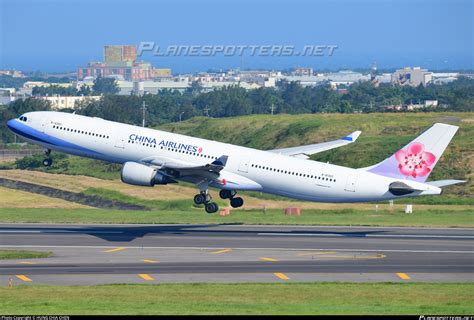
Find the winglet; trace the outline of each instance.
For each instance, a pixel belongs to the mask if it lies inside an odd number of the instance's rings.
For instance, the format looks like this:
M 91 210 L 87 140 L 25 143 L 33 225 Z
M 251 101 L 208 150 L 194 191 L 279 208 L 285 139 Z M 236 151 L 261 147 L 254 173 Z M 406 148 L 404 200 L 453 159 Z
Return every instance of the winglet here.
M 228 159 L 228 156 L 226 155 L 224 155 L 215 160 L 210 164 L 223 167 L 225 167 L 226 163 Z
M 340 139 L 343 140 L 349 141 L 351 142 L 355 142 L 361 133 L 361 131 L 356 131 Z

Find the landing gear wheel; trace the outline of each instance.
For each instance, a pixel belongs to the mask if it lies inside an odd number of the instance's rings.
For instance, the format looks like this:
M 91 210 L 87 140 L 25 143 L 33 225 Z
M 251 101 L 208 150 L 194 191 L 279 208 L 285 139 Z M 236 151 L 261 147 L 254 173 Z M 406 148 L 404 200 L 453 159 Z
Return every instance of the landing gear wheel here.
M 205 194 L 198 194 L 194 196 L 194 202 L 196 205 L 200 205 L 206 203 L 208 200 Z
M 227 190 L 223 190 L 225 189 L 221 190 L 220 189 L 219 195 L 221 199 L 230 199 L 235 195 L 235 191 Z
M 205 211 L 209 214 L 211 214 L 217 212 L 219 209 L 218 205 L 216 203 L 212 202 L 208 203 L 206 203 L 205 206 Z
M 235 198 L 231 198 L 230 203 L 233 208 L 237 208 L 242 206 L 244 202 L 242 198 L 241 197 L 237 197 Z
M 51 166 L 52 164 L 52 160 L 51 158 L 47 158 L 43 160 L 43 165 L 47 167 Z

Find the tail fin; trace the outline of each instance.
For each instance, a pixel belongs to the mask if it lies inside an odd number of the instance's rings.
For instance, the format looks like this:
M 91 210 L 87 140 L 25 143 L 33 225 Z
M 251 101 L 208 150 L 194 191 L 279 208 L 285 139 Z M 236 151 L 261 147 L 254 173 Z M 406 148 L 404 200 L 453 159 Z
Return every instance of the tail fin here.
M 367 171 L 377 174 L 385 176 L 422 182 L 426 181 L 431 172 L 458 129 L 459 127 L 440 123 L 437 123 L 390 157 L 372 167 L 367 168 Z

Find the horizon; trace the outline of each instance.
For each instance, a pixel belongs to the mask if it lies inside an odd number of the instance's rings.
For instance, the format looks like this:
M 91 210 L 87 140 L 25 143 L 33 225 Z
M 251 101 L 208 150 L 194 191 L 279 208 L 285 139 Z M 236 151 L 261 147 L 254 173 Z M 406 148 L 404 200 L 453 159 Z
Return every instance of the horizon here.
M 41 71 L 47 73 L 73 72 L 92 61 L 102 61 L 103 45 L 133 44 L 138 46 L 140 42 L 153 41 L 163 47 L 176 45 L 290 45 L 301 48 L 307 45 L 336 45 L 337 49 L 332 56 L 228 56 L 200 57 L 180 56 L 158 57 L 146 51 L 140 58 L 159 68 L 171 68 L 174 73 L 192 73 L 209 70 L 244 69 L 267 69 L 282 70 L 297 67 L 312 67 L 317 70 L 369 69 L 372 63 L 376 61 L 378 69 L 394 69 L 408 66 L 439 70 L 473 70 L 474 26 L 472 16 L 473 2 L 466 0 L 444 1 L 439 0 L 395 1 L 362 0 L 356 3 L 346 0 L 309 2 L 304 0 L 289 3 L 284 1 L 271 2 L 267 0 L 254 3 L 248 0 L 229 1 L 224 4 L 214 0 L 206 0 L 195 2 L 188 0 L 152 2 L 148 0 L 130 1 L 122 0 L 113 2 L 109 0 L 95 1 L 87 0 L 62 2 L 58 0 L 0 0 L 2 31 L 0 35 L 0 69 L 14 69 L 28 72 Z

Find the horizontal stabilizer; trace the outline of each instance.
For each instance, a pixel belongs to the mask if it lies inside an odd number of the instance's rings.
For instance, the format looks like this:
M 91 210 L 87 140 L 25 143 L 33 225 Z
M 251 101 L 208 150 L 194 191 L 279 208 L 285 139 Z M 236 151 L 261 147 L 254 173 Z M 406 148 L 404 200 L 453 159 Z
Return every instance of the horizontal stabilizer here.
M 440 187 L 448 186 L 463 183 L 467 182 L 463 180 L 436 180 L 438 181 L 425 182 L 428 184 L 433 186 Z

